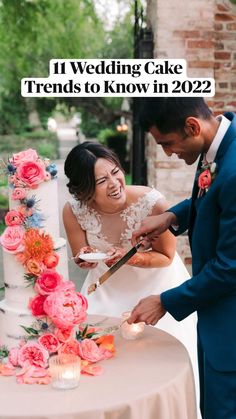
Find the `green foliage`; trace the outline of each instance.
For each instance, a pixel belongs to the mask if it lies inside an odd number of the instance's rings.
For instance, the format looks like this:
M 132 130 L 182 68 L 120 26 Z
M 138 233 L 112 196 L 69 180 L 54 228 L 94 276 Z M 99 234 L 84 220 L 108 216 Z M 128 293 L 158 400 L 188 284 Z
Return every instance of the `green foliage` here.
M 107 138 L 112 137 L 110 136 L 116 135 L 116 133 L 114 129 L 108 128 L 104 128 L 106 129 L 101 130 L 98 135 L 98 139 L 102 144 L 106 145 L 107 143 Z
M 95 13 L 92 0 L 61 0 L 57 2 L 53 0 L 1 0 L 0 5 L 0 57 L 1 79 L 0 94 L 2 99 L 0 104 L 1 124 L 1 133 L 20 132 L 20 128 L 26 125 L 29 112 L 33 110 L 41 111 L 46 102 L 55 107 L 56 101 L 22 98 L 20 94 L 20 80 L 24 77 L 48 77 L 49 60 L 53 58 L 81 58 L 97 56 L 98 49 L 104 44 L 105 35 L 101 22 Z
M 0 235 L 3 233 L 6 227 L 4 222 L 2 222 L 4 221 L 0 219 Z
M 46 131 L 37 131 L 32 132 L 25 132 L 20 135 L 0 135 L 0 158 L 6 159 L 12 154 L 28 148 L 32 148 L 36 150 L 41 157 L 47 157 L 54 160 L 58 158 L 58 140 L 55 133 L 53 133 Z
M 82 130 L 88 137 L 95 137 L 101 129 L 114 126 L 116 114 L 120 109 L 122 98 L 117 98 L 91 98 L 86 98 L 90 105 L 86 107 L 84 99 L 78 98 L 22 98 L 20 92 L 20 80 L 24 77 L 47 77 L 50 58 L 129 58 L 133 56 L 133 3 L 128 0 L 119 1 L 119 7 L 122 3 L 130 9 L 124 18 L 119 16 L 112 30 L 105 29 L 101 20 L 97 16 L 94 9 L 94 2 L 89 0 L 30 0 L 0 0 L 0 66 L 1 70 L 0 99 L 0 134 L 20 134 L 26 131 L 31 131 L 35 128 L 29 124 L 29 114 L 33 111 L 38 113 L 42 127 L 46 128 L 47 120 L 52 114 L 58 103 L 64 103 L 69 110 L 72 105 L 82 113 Z
M 0 347 L 0 360 L 7 357 L 9 353 L 9 351 L 6 346 L 2 345 Z
M 8 208 L 8 198 L 4 195 L 0 194 L 0 209 L 4 209 Z
M 127 185 L 131 185 L 132 183 L 132 178 L 131 174 L 126 174 L 125 176 L 125 180 Z
M 102 52 L 103 58 L 133 58 L 133 18 L 134 14 L 133 5 L 132 3 L 130 10 L 122 21 L 119 18 L 111 31 L 107 32 L 106 37 L 106 41 L 103 48 Z
M 94 115 L 92 115 L 87 111 L 82 108 L 79 108 L 79 109 L 81 113 L 82 121 L 80 126 L 83 133 L 86 137 L 90 138 L 97 137 L 98 132 L 102 129 L 101 128 L 105 127 L 99 119 Z

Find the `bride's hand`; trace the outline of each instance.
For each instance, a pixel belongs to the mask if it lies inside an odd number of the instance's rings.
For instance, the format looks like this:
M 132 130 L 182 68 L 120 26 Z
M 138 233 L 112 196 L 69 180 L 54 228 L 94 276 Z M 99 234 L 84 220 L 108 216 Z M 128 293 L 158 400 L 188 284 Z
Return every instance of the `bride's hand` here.
M 107 252 L 108 258 L 105 260 L 104 261 L 107 266 L 110 267 L 116 263 L 116 262 L 122 258 L 127 251 L 125 249 L 116 247 L 113 247 Z
M 75 263 L 81 268 L 84 269 L 92 269 L 96 267 L 98 263 L 96 262 L 89 262 L 85 261 L 82 259 L 79 258 L 80 254 L 89 253 L 94 253 L 95 251 L 92 247 L 88 246 L 83 246 L 78 253 L 74 258 Z

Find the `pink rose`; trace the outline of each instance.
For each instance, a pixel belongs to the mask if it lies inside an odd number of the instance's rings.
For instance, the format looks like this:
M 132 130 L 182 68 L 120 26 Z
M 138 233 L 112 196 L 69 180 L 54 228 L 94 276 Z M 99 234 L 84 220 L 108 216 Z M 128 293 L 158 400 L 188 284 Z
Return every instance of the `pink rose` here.
M 21 213 L 15 210 L 11 210 L 9 211 L 8 211 L 5 217 L 5 222 L 7 226 L 14 226 L 23 224 L 24 220 L 24 219 Z
M 46 266 L 47 268 L 51 269 L 56 267 L 58 263 L 59 259 L 59 258 L 58 254 L 54 252 L 54 253 L 49 254 L 44 258 L 43 262 Z
M 59 285 L 60 285 L 62 281 L 61 277 L 56 271 L 50 270 L 45 270 L 37 279 L 35 286 L 35 289 L 39 294 L 44 295 L 48 295 L 56 290 Z
M 70 340 L 71 336 L 72 336 L 73 328 L 64 329 L 56 328 L 54 330 L 54 334 L 58 339 L 61 343 L 64 343 Z
M 0 238 L 0 242 L 5 249 L 11 252 L 18 251 L 22 250 L 23 248 L 22 243 L 25 231 L 23 227 L 21 226 L 8 226 L 3 233 Z
M 12 160 L 11 161 L 13 165 L 17 167 L 22 163 L 26 161 L 37 161 L 38 157 L 37 153 L 36 151 L 32 149 L 27 149 L 29 150 L 22 151 L 18 153 L 13 154 Z
M 37 186 L 39 184 L 45 180 L 46 174 L 45 168 L 40 164 L 34 161 L 25 161 L 18 166 L 17 177 L 27 185 L 27 186 L 32 188 Z
M 47 365 L 47 361 L 49 357 L 49 354 L 47 350 L 42 347 L 39 343 L 35 342 L 27 342 L 24 346 L 19 349 L 18 357 L 18 361 L 19 365 L 23 367 L 25 363 L 29 363 L 31 365 L 42 367 L 46 367 Z
M 15 367 L 16 367 L 20 364 L 18 362 L 18 358 L 19 348 L 18 347 L 14 347 L 9 351 L 8 358 L 9 362 Z
M 22 200 L 26 198 L 28 191 L 26 188 L 15 187 L 17 188 L 14 188 L 11 198 L 14 200 Z
M 83 359 L 92 362 L 96 362 L 101 360 L 104 359 L 103 353 L 102 352 L 99 348 L 99 347 L 93 340 L 89 339 L 85 339 L 80 342 L 79 345 L 79 351 L 78 355 Z
M 78 356 L 80 351 L 80 346 L 79 342 L 75 339 L 72 339 L 62 345 L 62 346 L 59 351 L 60 353 L 73 354 Z
M 52 334 L 48 333 L 49 334 L 45 334 L 40 337 L 39 337 L 38 341 L 49 353 L 53 353 L 58 351 L 60 344 L 60 343 L 56 336 Z
M 46 296 L 42 295 L 36 295 L 36 296 L 32 298 L 29 300 L 29 304 L 28 306 L 34 316 L 38 317 L 40 316 L 44 316 L 45 314 L 44 307 L 44 303 L 46 299 Z
M 42 265 L 36 260 L 32 258 L 28 259 L 25 264 L 27 272 L 33 275 L 38 276 L 39 276 L 42 271 Z
M 86 317 L 86 306 L 84 297 L 81 298 L 80 294 L 72 290 L 64 291 L 59 290 L 52 293 L 47 297 L 44 303 L 44 309 L 46 313 L 51 319 L 57 327 L 64 329 L 72 327 L 84 321 Z
M 211 173 L 209 169 L 206 169 L 199 175 L 198 180 L 198 187 L 202 189 L 206 189 L 209 188 L 212 182 L 212 178 Z

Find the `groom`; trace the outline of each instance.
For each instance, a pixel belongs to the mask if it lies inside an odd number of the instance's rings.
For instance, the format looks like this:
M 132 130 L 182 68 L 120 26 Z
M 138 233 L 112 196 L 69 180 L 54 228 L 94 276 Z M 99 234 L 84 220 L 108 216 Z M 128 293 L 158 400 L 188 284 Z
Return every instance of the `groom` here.
M 159 295 L 147 297 L 140 301 L 132 311 L 129 323 L 141 321 L 154 325 L 167 311 L 179 322 L 195 311 L 198 313 L 198 344 L 200 387 L 200 407 L 204 419 L 236 419 L 236 413 L 236 116 L 230 112 L 215 118 L 202 98 L 147 98 L 140 117 L 143 128 L 150 132 L 169 157 L 173 153 L 190 165 L 200 158 L 191 197 L 174 206 L 161 215 L 146 218 L 138 231 L 133 234 L 133 242 L 146 233 L 152 238 L 158 236 L 169 228 L 176 236 L 188 230 L 189 239 L 192 253 L 192 263 L 193 277 L 177 287 L 166 291 Z

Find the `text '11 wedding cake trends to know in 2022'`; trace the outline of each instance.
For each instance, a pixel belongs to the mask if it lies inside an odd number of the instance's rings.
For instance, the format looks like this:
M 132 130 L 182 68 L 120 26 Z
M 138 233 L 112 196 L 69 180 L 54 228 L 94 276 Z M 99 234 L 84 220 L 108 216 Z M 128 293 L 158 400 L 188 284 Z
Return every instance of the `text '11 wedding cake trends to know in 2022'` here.
M 69 280 L 68 270 L 66 240 L 60 237 L 59 230 L 58 198 L 57 193 L 57 166 L 48 159 L 41 158 L 33 148 L 15 154 L 6 162 L 2 163 L 3 169 L 8 176 L 9 182 L 9 210 L 5 218 L 6 227 L 0 239 L 3 251 L 3 262 L 5 293 L 5 299 L 0 302 L 0 375 L 16 375 L 17 382 L 46 384 L 50 382 L 51 378 L 48 366 L 51 355 L 58 354 L 72 354 L 81 358 L 81 372 L 93 375 L 99 375 L 102 371 L 102 367 L 94 363 L 101 360 L 110 358 L 115 354 L 114 337 L 105 330 L 85 324 L 87 305 L 87 299 L 80 293 L 76 292 L 74 283 Z

